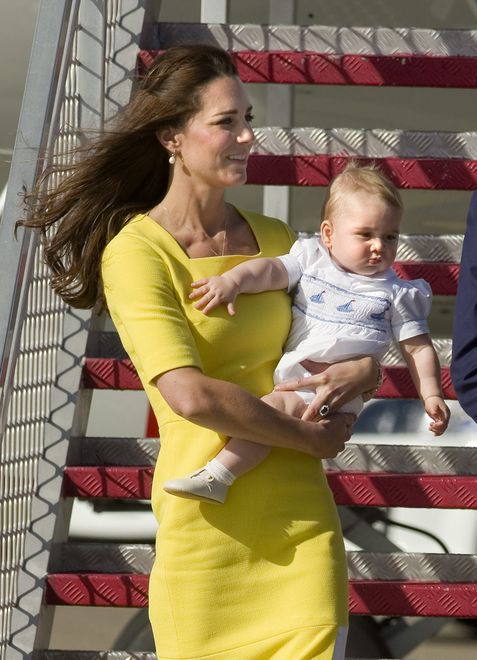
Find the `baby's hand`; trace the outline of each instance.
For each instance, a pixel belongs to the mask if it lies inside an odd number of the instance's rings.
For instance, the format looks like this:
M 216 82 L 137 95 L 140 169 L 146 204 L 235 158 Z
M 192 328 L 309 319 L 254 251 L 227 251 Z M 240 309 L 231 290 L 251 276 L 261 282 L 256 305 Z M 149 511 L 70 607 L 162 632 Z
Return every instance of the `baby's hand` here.
M 191 283 L 191 287 L 195 289 L 189 296 L 190 299 L 200 298 L 194 305 L 195 308 L 206 314 L 221 304 L 227 303 L 227 310 L 230 315 L 235 315 L 234 302 L 239 292 L 239 287 L 232 278 L 223 275 L 221 276 L 215 276 L 197 281 Z
M 450 411 L 442 397 L 438 396 L 429 396 L 424 400 L 424 405 L 426 412 L 433 420 L 429 425 L 429 430 L 437 436 L 442 435 L 447 428 L 450 417 Z

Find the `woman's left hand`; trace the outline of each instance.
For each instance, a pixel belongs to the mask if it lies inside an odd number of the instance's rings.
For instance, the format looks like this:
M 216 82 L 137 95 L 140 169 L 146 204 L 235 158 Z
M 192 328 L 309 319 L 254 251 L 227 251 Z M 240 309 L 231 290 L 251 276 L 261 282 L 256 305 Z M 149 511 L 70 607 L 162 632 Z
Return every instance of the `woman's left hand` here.
M 308 360 L 303 361 L 302 365 L 313 375 L 308 377 L 286 381 L 276 386 L 275 391 L 295 391 L 301 389 L 315 390 L 316 396 L 301 418 L 305 421 L 313 421 L 321 418 L 320 410 L 325 403 L 329 408 L 328 414 L 338 411 L 344 404 L 376 387 L 379 379 L 379 369 L 378 364 L 374 358 L 367 356 L 331 364 L 319 363 Z

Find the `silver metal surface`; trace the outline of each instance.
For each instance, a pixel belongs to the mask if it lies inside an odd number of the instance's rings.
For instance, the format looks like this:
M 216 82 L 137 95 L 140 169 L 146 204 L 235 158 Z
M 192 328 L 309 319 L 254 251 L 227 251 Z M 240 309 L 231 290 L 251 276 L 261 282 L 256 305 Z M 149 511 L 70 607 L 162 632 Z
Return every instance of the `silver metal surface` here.
M 325 467 L 330 470 L 376 472 L 395 472 L 412 474 L 471 475 L 477 475 L 477 447 L 420 446 L 353 444 L 351 440 L 336 458 L 324 461 Z
M 47 149 L 58 155 L 58 163 L 67 161 L 81 137 L 81 131 L 101 128 L 104 120 L 129 98 L 140 31 L 144 18 L 144 3 L 140 0 L 110 0 L 102 4 L 92 0 L 81 0 L 81 20 L 76 19 L 80 1 L 43 0 L 34 45 L 5 212 L 0 228 L 1 303 L 5 299 L 4 309 L 12 309 L 7 327 L 8 314 L 0 317 L 0 344 L 4 357 L 0 374 L 1 393 L 4 397 L 2 411 L 6 429 L 2 439 L 1 456 L 2 571 L 0 583 L 1 628 L 0 657 L 13 660 L 29 656 L 35 644 L 46 645 L 52 609 L 40 611 L 43 583 L 52 538 L 63 539 L 71 502 L 61 501 L 62 467 L 65 463 L 69 437 L 72 431 L 79 435 L 85 433 L 89 393 L 82 393 L 79 404 L 75 407 L 85 346 L 89 313 L 65 311 L 65 306 L 52 291 L 49 282 L 50 275 L 34 242 L 12 243 L 13 223 L 21 214 L 15 202 L 23 185 L 30 189 L 42 163 L 37 156 Z M 16 360 L 16 345 L 21 349 Z M 36 632 L 40 612 L 40 624 Z
M 160 445 L 159 438 L 137 438 L 73 437 L 71 441 L 68 456 L 68 465 L 117 465 L 122 466 L 135 465 L 154 466 L 159 452 Z
M 406 158 L 477 159 L 477 132 L 412 131 L 403 130 L 331 128 L 327 129 L 308 127 L 289 128 L 273 127 L 259 127 L 254 129 L 255 140 L 252 152 L 258 154 L 297 156 L 322 155 L 344 156 L 348 155 L 372 158 Z
M 22 612 L 14 607 L 22 590 L 20 570 L 24 560 L 25 539 L 33 508 L 32 499 L 37 483 L 39 461 L 44 449 L 44 427 L 49 410 L 51 386 L 55 377 L 54 354 L 61 343 L 64 306 L 52 293 L 42 261 L 42 251 L 37 249 L 33 234 L 20 232 L 20 241 L 13 241 L 13 230 L 16 220 L 22 216 L 19 193 L 24 188 L 31 190 L 45 151 L 51 144 L 52 136 L 56 130 L 60 104 L 56 86 L 64 83 L 67 68 L 56 58 L 59 50 L 69 57 L 69 44 L 77 3 L 44 0 L 33 47 L 26 91 L 21 113 L 4 214 L 0 226 L 0 257 L 1 301 L 4 312 L 0 317 L 0 432 L 2 438 L 0 474 L 2 489 L 2 515 L 5 525 L 2 529 L 2 578 L 0 590 L 1 619 L 0 656 L 11 658 L 23 658 L 32 645 L 35 628 L 28 625 L 31 609 Z M 24 630 L 29 638 L 25 648 L 22 641 L 12 641 L 13 630 Z M 37 323 L 39 316 L 43 316 L 41 323 Z
M 45 650 L 41 651 L 37 651 L 32 655 L 32 660 L 157 660 L 156 654 L 152 652 L 128 651 L 76 651 L 54 650 Z
M 438 554 L 410 553 L 397 552 L 393 553 L 378 553 L 352 551 L 347 553 L 349 578 L 358 580 L 409 581 L 436 582 L 477 582 L 477 555 Z
M 409 553 L 394 551 L 347 551 L 348 578 L 356 580 L 441 582 L 477 582 L 477 555 Z M 66 572 L 131 573 L 148 574 L 152 568 L 155 557 L 154 545 L 139 544 L 67 543 L 54 546 L 52 550 L 49 572 Z
M 397 253 L 397 261 L 414 261 L 435 262 L 460 263 L 463 241 L 463 235 L 459 234 L 443 234 L 439 235 L 401 235 Z
M 292 25 L 227 25 L 187 23 L 162 23 L 158 28 L 162 46 L 167 48 L 173 45 L 192 42 L 213 43 L 230 50 L 241 51 L 247 50 L 258 51 L 310 51 L 333 54 L 371 54 L 390 55 L 395 54 L 435 55 L 477 56 L 477 30 L 435 30 L 429 29 L 370 27 L 341 27 L 317 25 L 304 26 Z

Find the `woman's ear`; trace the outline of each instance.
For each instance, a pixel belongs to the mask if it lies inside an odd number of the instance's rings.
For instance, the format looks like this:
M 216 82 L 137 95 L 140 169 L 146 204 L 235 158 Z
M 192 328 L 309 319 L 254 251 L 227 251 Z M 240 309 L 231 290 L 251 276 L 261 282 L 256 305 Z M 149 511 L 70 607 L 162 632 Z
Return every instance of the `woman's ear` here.
M 331 248 L 332 244 L 332 240 L 333 228 L 331 222 L 327 220 L 324 220 L 321 225 L 320 231 L 321 233 L 321 237 L 323 242 L 326 247 Z
M 160 143 L 167 151 L 171 153 L 175 153 L 179 147 L 178 132 L 177 130 L 169 127 L 156 131 L 156 137 Z

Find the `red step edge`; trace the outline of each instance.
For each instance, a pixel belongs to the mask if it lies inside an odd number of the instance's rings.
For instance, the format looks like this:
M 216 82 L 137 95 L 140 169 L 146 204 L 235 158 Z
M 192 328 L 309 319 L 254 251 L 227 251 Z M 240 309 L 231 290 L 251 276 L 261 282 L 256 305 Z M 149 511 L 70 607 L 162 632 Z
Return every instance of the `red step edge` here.
M 231 53 L 243 82 L 255 83 L 311 84 L 334 85 L 388 86 L 452 88 L 477 88 L 477 58 L 469 56 L 443 56 L 414 54 L 339 54 L 319 53 L 312 51 L 239 51 Z M 161 51 L 157 50 L 141 50 L 138 55 L 137 68 L 140 75 L 144 74 Z
M 336 503 L 340 505 L 392 507 L 477 509 L 477 476 L 348 472 L 335 472 L 327 471 L 327 478 L 334 495 Z M 150 499 L 154 467 L 83 466 L 69 466 L 64 470 L 63 491 L 64 496 L 77 497 L 135 499 Z
M 351 580 L 349 584 L 349 599 L 350 613 L 359 615 L 414 616 L 477 617 L 477 583 L 433 583 L 381 581 L 359 581 Z M 66 574 L 56 573 L 46 576 L 44 604 L 51 605 L 120 607 L 147 607 L 149 574 Z

